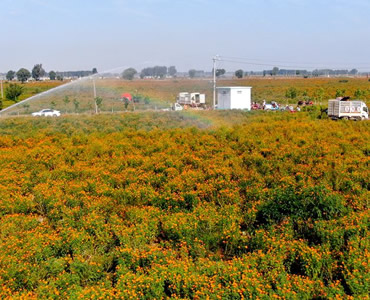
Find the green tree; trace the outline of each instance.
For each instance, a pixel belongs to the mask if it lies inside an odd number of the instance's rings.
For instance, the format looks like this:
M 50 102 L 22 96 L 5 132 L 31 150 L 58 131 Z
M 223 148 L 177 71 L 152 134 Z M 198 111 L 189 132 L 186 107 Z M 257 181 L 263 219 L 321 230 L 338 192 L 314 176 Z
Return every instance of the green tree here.
M 196 73 L 196 70 L 194 69 L 190 69 L 188 72 L 190 78 L 194 78 Z
M 12 81 L 15 77 L 16 74 L 15 71 L 9 70 L 6 75 L 6 79 L 9 81 Z
M 17 84 L 10 83 L 8 87 L 5 90 L 5 94 L 7 99 L 12 100 L 16 102 L 17 102 L 19 96 L 21 96 L 23 92 L 23 87 Z
M 31 74 L 27 69 L 23 68 L 21 68 L 16 74 L 17 77 L 19 81 L 21 81 L 23 83 L 27 81 L 31 76 Z
M 133 68 L 129 68 L 125 70 L 124 70 L 122 74 L 122 78 L 128 80 L 133 80 L 134 76 L 137 74 L 137 70 Z
M 219 77 L 225 74 L 226 72 L 226 70 L 224 69 L 216 69 L 216 77 Z
M 239 69 L 240 70 L 235 71 L 235 76 L 238 78 L 243 78 L 244 74 L 243 70 Z
M 0 100 L 0 110 L 4 109 L 3 108 L 3 103 L 1 98 Z
M 39 81 L 41 77 L 43 77 L 45 75 L 45 71 L 42 67 L 42 64 L 37 64 L 33 67 L 32 72 L 32 77 L 37 81 Z
M 176 73 L 177 75 L 177 70 L 175 66 L 170 66 L 168 70 L 168 74 L 173 77 L 175 77 Z
M 279 68 L 278 67 L 274 67 L 272 70 L 272 71 L 271 75 L 274 76 L 276 76 L 278 74 L 279 70 Z
M 55 80 L 56 78 L 56 72 L 55 71 L 51 71 L 50 70 L 49 75 L 50 80 Z

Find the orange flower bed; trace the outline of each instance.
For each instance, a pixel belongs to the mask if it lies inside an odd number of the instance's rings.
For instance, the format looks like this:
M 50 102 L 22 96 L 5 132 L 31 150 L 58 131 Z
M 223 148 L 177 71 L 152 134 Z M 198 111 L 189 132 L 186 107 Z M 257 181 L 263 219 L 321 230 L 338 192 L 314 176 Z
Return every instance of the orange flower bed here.
M 165 298 L 194 299 L 248 299 L 367 298 L 369 288 L 369 243 L 368 222 L 370 131 L 368 122 L 317 120 L 307 113 L 293 114 L 286 113 L 221 111 L 217 112 L 153 113 L 130 113 L 118 115 L 74 116 L 51 119 L 18 118 L 2 120 L 0 124 L 0 298 L 32 298 L 157 299 Z

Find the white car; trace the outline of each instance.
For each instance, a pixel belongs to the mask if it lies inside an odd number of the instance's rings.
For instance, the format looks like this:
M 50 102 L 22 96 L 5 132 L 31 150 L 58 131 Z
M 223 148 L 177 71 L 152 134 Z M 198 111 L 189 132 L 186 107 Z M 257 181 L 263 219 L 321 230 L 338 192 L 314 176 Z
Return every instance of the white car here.
M 32 116 L 59 116 L 61 115 L 60 111 L 51 109 L 43 109 L 43 110 L 36 112 L 32 113 Z
M 184 109 L 183 108 L 179 103 L 174 103 L 172 106 L 172 110 L 176 111 L 180 111 Z

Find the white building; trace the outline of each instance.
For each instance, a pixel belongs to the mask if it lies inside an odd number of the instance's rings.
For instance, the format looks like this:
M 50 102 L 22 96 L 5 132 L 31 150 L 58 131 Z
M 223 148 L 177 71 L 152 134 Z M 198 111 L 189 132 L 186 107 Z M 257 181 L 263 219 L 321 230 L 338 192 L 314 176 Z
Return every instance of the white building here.
M 248 87 L 244 86 L 245 87 L 217 87 L 217 109 L 242 109 L 251 110 L 251 91 L 252 87 Z

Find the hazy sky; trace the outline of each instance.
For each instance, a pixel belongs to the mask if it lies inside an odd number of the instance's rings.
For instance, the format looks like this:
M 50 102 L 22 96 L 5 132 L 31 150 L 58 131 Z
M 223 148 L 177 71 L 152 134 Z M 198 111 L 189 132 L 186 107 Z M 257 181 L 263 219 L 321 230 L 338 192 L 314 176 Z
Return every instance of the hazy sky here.
M 0 56 L 0 72 L 6 72 L 11 69 L 16 70 L 22 67 L 30 69 L 37 63 L 42 63 L 46 70 L 90 70 L 95 66 L 100 71 L 125 66 L 140 69 L 146 66 L 161 65 L 175 65 L 179 71 L 187 71 L 191 68 L 211 70 L 212 66 L 211 58 L 216 54 L 227 57 L 243 58 L 243 61 L 255 63 L 257 65 L 223 62 L 219 65 L 227 70 L 243 69 L 248 70 L 257 70 L 269 68 L 268 64 L 284 67 L 301 67 L 312 69 L 317 67 L 346 68 L 356 67 L 360 70 L 370 70 L 370 0 L 185 0 L 4 0 L 0 0 L 0 18 L 2 25 Z

